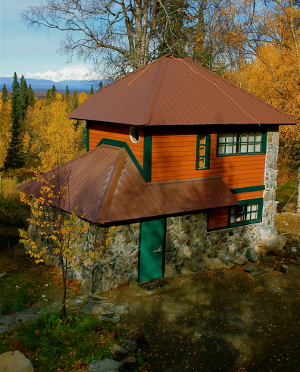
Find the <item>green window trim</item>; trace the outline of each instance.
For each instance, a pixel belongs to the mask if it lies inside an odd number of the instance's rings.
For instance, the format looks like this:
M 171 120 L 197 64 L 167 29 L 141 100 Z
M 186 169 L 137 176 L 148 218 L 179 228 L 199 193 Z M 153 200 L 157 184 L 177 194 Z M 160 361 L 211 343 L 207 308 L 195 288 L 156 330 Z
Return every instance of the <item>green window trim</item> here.
M 196 148 L 196 170 L 209 169 L 210 167 L 210 151 L 211 135 L 209 134 L 199 134 L 197 135 Z
M 86 151 L 89 151 L 90 149 L 90 141 L 89 143 L 90 137 L 89 128 L 87 124 L 86 127 L 85 131 L 86 141 Z
M 229 227 L 232 227 L 257 223 L 261 222 L 262 218 L 263 198 L 257 198 L 255 199 L 251 199 L 239 201 L 239 205 L 229 208 Z
M 144 130 L 144 142 L 143 163 L 143 177 L 146 182 L 151 182 L 152 176 L 152 135 L 149 131 L 147 127 Z
M 267 138 L 267 132 L 256 131 L 254 132 L 235 132 L 219 133 L 217 141 L 217 156 L 221 157 L 224 156 L 255 155 L 258 154 L 266 154 Z

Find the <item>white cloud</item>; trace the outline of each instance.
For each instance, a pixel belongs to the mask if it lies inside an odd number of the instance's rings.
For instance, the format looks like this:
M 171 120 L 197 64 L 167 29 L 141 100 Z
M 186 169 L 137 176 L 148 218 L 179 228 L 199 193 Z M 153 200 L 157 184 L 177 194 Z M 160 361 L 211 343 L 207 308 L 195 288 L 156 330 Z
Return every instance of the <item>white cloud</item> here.
M 51 71 L 49 70 L 45 72 L 31 73 L 25 73 L 24 76 L 25 78 L 40 79 L 51 80 L 57 82 L 65 80 L 88 80 L 101 79 L 102 77 L 98 75 L 98 76 L 90 70 L 84 65 L 74 65 L 72 66 L 66 67 L 58 71 Z

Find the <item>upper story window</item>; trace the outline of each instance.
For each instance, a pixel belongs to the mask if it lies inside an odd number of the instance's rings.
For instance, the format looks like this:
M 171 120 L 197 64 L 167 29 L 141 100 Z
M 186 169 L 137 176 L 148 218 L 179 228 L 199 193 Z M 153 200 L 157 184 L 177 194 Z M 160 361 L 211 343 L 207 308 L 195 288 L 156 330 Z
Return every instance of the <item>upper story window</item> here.
M 242 133 L 222 133 L 218 135 L 218 148 L 217 152 L 218 156 L 234 155 L 255 154 L 260 154 L 265 153 L 266 147 L 266 133 L 260 132 L 244 132 Z
M 210 134 L 198 134 L 197 137 L 197 146 L 196 150 L 197 154 L 196 165 L 196 169 L 208 169 L 210 165 Z

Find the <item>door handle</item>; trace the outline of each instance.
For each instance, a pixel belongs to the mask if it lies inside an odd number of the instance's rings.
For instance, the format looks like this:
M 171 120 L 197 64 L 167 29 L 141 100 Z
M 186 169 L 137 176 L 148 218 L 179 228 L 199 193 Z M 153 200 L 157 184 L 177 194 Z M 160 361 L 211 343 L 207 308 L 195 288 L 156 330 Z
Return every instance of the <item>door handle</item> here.
M 160 245 L 159 249 L 153 251 L 153 253 L 161 253 L 162 252 L 162 248 Z

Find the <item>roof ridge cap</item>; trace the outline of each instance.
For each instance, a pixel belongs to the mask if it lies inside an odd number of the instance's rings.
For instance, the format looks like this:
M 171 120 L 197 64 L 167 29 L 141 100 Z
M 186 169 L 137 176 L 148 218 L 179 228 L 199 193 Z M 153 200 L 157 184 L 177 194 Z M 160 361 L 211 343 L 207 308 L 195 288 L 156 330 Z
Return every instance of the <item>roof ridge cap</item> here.
M 149 124 L 152 116 L 159 93 L 160 92 L 165 75 L 165 72 L 170 59 L 169 55 L 160 58 L 152 62 L 162 61 L 157 67 L 157 70 L 155 74 L 153 82 L 147 97 L 146 103 L 144 105 L 144 109 L 138 121 L 139 125 L 145 124 Z M 148 65 L 149 66 L 152 64 Z
M 98 223 L 105 223 L 108 212 L 110 208 L 114 193 L 120 176 L 127 156 L 127 151 L 123 148 L 119 148 L 120 150 L 110 177 L 105 190 L 102 200 L 101 200 L 99 208 L 101 212 L 97 220 Z

